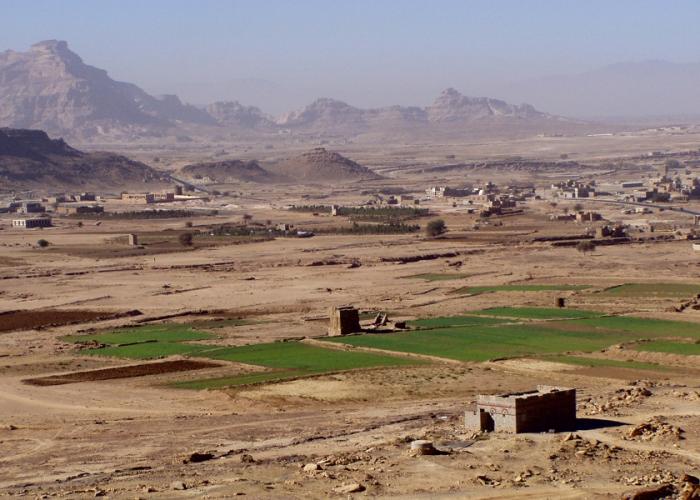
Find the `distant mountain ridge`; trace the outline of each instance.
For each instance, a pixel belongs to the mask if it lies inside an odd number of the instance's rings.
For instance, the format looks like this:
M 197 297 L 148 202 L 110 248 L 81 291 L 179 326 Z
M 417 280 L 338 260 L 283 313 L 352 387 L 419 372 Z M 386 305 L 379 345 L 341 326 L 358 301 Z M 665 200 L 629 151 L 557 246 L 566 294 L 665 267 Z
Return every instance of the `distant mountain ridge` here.
M 317 136 L 376 137 L 410 134 L 426 137 L 447 134 L 457 135 L 483 132 L 494 133 L 500 130 L 533 133 L 544 132 L 568 123 L 565 119 L 537 111 L 531 105 L 513 105 L 500 100 L 485 97 L 475 98 L 464 96 L 454 89 L 444 90 L 429 107 L 395 106 L 371 109 L 357 108 L 339 100 L 324 98 L 275 119 L 253 106 L 246 106 L 235 101 L 217 102 L 202 108 L 183 103 L 176 95 L 154 97 L 133 84 L 115 81 L 103 70 L 85 64 L 80 57 L 69 49 L 65 41 L 50 40 L 35 44 L 26 52 L 7 51 L 0 53 L 0 125 L 21 128 L 40 128 L 50 133 L 87 142 L 104 138 L 122 139 L 157 138 L 184 136 L 209 137 L 229 131 L 254 137 L 271 136 L 288 133 Z

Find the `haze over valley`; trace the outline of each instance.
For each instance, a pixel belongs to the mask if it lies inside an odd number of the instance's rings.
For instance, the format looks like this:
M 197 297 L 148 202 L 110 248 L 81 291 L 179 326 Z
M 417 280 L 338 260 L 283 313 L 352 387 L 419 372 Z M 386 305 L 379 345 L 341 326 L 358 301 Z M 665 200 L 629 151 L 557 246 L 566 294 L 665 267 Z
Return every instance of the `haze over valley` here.
M 433 498 L 699 499 L 700 487 L 700 121 L 698 2 L 642 0 L 562 2 L 552 0 L 327 2 L 247 1 L 33 0 L 2 5 L 0 60 L 0 497 L 63 498 Z

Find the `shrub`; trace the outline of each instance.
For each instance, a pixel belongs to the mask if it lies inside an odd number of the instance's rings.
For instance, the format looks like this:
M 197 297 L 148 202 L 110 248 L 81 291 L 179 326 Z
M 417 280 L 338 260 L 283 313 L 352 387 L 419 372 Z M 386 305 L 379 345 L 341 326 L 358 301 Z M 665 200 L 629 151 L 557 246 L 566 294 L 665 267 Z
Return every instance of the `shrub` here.
M 37 242 L 37 244 L 40 248 L 44 248 L 49 246 L 50 244 L 47 240 L 43 239 L 39 239 Z
M 427 236 L 431 237 L 435 237 L 445 233 L 447 229 L 444 220 L 440 219 L 435 219 L 431 221 L 426 225 L 426 232 Z
M 583 240 L 585 241 L 580 241 L 576 246 L 576 250 L 584 254 L 594 251 L 596 246 L 594 242 L 589 240 Z
M 193 237 L 192 233 L 181 233 L 178 238 L 181 245 L 186 246 L 192 246 L 193 242 Z

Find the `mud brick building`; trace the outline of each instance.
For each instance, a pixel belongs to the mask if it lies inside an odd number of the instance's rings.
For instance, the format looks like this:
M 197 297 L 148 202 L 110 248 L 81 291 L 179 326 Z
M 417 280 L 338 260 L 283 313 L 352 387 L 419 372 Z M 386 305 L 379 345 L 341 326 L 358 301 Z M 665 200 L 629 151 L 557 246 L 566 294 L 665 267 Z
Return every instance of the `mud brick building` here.
M 357 309 L 351 306 L 343 306 L 339 307 L 332 307 L 330 311 L 330 322 L 328 334 L 330 336 L 339 336 L 361 331 L 359 319 L 359 313 Z
M 52 222 L 51 218 L 47 217 L 35 217 L 37 218 L 22 219 L 18 219 L 12 220 L 12 227 L 17 228 L 29 229 L 43 227 L 52 227 Z
M 465 424 L 468 429 L 479 431 L 493 431 L 517 433 L 532 432 L 562 431 L 575 429 L 576 419 L 576 389 L 547 386 L 538 386 L 537 390 L 525 392 L 496 395 L 478 395 L 476 412 L 465 412 Z

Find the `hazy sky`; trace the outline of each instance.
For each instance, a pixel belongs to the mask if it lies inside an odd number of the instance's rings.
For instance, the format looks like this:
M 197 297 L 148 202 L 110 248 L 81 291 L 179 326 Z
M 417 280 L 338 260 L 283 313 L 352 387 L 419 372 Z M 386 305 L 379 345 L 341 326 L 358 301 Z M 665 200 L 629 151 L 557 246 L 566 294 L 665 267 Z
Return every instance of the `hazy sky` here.
M 89 64 L 108 70 L 112 78 L 132 82 L 152 93 L 176 93 L 189 102 L 205 103 L 218 99 L 237 99 L 275 113 L 305 104 L 317 96 L 336 97 L 361 107 L 394 104 L 428 104 L 441 89 L 452 86 L 467 94 L 509 98 L 501 94 L 506 84 L 543 76 L 583 72 L 617 62 L 659 59 L 680 62 L 700 62 L 700 0 L 433 0 L 429 1 L 393 0 L 238 0 L 0 0 L 0 49 L 26 50 L 32 43 L 46 39 L 62 39 Z

